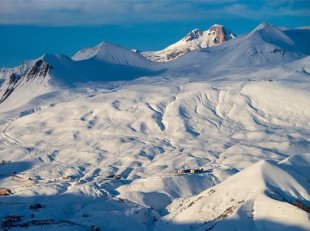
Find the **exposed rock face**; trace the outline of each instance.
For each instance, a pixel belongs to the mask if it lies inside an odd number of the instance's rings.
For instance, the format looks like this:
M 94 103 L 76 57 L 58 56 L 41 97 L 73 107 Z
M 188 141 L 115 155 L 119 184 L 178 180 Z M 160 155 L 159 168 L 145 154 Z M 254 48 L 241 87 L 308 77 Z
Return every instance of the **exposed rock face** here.
M 219 25 L 214 25 L 209 29 L 212 36 L 213 34 L 214 38 L 214 44 L 220 45 L 227 41 L 231 39 L 231 36 L 228 31 L 225 30 L 223 26 Z
M 19 79 L 19 77 L 14 73 L 13 73 L 9 76 L 8 80 L 8 84 L 6 85 L 8 85 L 4 91 L 4 93 L 3 93 L 1 98 L 0 99 L 0 103 L 1 103 L 6 99 L 7 99 L 10 94 L 14 91 L 14 88 L 17 83 Z
M 172 60 L 185 54 L 190 52 L 192 50 L 188 49 L 184 49 L 186 50 L 176 50 L 166 55 L 167 60 Z
M 198 29 L 195 29 L 184 37 L 182 40 L 187 42 L 192 41 L 196 39 L 199 40 L 200 37 L 201 39 L 200 44 L 203 48 L 207 47 L 211 47 L 216 45 L 220 45 L 229 40 L 236 37 L 235 36 L 235 35 L 222 25 L 216 25 L 218 24 L 211 26 L 207 31 L 203 31 Z
M 204 31 L 197 29 L 195 29 L 186 35 L 186 36 L 176 43 L 169 46 L 163 50 L 159 51 L 151 52 L 142 52 L 141 54 L 147 58 L 153 61 L 158 62 L 166 62 L 177 58 L 181 56 L 194 50 L 198 50 L 202 48 L 205 48 L 220 45 L 227 41 L 236 37 L 231 31 L 222 25 L 216 25 L 211 26 L 208 30 Z
M 18 86 L 23 84 L 25 82 L 31 82 L 38 79 L 38 83 L 43 83 L 45 78 L 49 76 L 48 73 L 51 68 L 52 70 L 52 67 L 41 59 L 39 59 L 31 66 L 23 72 L 19 71 L 21 73 L 16 73 L 11 70 L 7 71 L 7 74 L 10 74 L 6 80 L 1 84 L 0 89 L 0 104 L 6 100 L 15 90 Z
M 27 80 L 28 81 L 36 77 L 40 77 L 45 78 L 48 72 L 51 67 L 50 65 L 44 62 L 41 59 L 37 61 L 29 71 L 26 76 Z
M 194 30 L 184 37 L 183 40 L 188 41 L 186 42 L 191 41 L 194 39 L 196 39 L 200 37 L 203 33 L 204 32 L 198 29 L 194 29 Z
M 17 75 L 18 74 L 12 73 L 9 78 L 9 84 L 13 84 L 17 82 L 19 78 Z

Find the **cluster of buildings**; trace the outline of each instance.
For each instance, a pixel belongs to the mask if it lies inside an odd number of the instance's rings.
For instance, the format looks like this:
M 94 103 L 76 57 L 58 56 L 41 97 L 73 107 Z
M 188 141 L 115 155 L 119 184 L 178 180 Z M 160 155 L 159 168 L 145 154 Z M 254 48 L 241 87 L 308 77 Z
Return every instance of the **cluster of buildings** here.
M 203 172 L 203 168 L 199 168 L 195 169 L 186 168 L 184 169 L 178 169 L 176 170 L 176 174 L 180 175 L 185 174 L 192 174 L 201 173 Z

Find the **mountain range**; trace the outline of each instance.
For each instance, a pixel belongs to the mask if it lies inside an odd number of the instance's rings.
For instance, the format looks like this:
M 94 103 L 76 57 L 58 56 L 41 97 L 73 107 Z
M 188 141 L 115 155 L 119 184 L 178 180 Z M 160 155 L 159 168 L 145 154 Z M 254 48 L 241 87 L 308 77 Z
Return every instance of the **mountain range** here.
M 0 69 L 0 227 L 4 229 L 21 230 L 215 230 L 309 230 L 310 192 L 310 55 L 310 27 L 291 28 L 277 27 L 268 23 L 262 23 L 248 33 L 237 36 L 225 26 L 215 24 L 206 31 L 195 29 L 180 40 L 160 51 L 144 51 L 130 50 L 115 44 L 103 42 L 94 47 L 81 50 L 71 57 L 60 54 L 45 54 L 34 60 L 25 61 L 17 67 Z
M 262 23 L 250 33 L 237 37 L 228 29 L 220 25 L 213 25 L 206 31 L 195 29 L 179 41 L 161 51 L 136 53 L 120 46 L 105 42 L 99 44 L 93 48 L 84 49 L 78 52 L 71 58 L 67 56 L 46 54 L 35 60 L 25 62 L 20 66 L 10 69 L 2 68 L 0 74 L 1 85 L 0 92 L 0 102 L 6 100 L 15 90 L 25 85 L 31 85 L 38 90 L 47 86 L 60 84 L 71 85 L 76 82 L 99 81 L 116 81 L 133 79 L 144 76 L 149 76 L 167 73 L 192 71 L 207 72 L 223 69 L 233 69 L 251 66 L 256 67 L 263 65 L 272 66 L 299 59 L 310 54 L 310 50 L 306 43 L 310 37 L 309 29 L 289 29 L 281 30 L 268 23 Z M 199 64 L 202 60 L 206 60 L 203 66 Z

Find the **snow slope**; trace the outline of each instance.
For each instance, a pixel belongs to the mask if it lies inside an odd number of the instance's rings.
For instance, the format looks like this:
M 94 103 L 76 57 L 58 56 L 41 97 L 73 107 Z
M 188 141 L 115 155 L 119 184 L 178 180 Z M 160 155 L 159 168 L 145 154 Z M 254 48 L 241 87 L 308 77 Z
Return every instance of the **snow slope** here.
M 94 47 L 95 48 L 90 48 L 84 49 L 76 53 L 72 58 L 72 60 L 78 61 L 91 59 L 95 59 L 108 63 L 119 65 L 125 65 L 133 67 L 137 67 L 146 69 L 151 67 L 154 64 L 148 60 L 147 60 L 136 53 L 126 49 L 120 46 L 105 42 L 103 42 Z
M 6 96 L 6 89 L 13 89 L 0 105 L 0 189 L 9 189 L 12 195 L 0 197 L 0 226 L 14 230 L 90 230 L 92 226 L 108 230 L 226 230 L 232 227 L 239 230 L 309 230 L 309 198 L 310 102 L 310 58 L 301 42 L 308 32 L 287 34 L 268 24 L 263 24 L 248 34 L 228 41 L 221 45 L 192 52 L 170 62 L 154 63 L 132 52 L 114 45 L 103 43 L 92 49 L 83 50 L 72 58 L 61 55 L 46 55 L 13 69 L 2 69 L 1 97 Z M 196 173 L 175 174 L 177 169 L 203 169 Z M 247 53 L 254 50 L 259 51 L 254 55 Z M 271 52 L 274 48 L 281 51 Z
M 289 37 L 277 28 L 267 23 L 263 23 L 249 33 L 226 42 L 223 45 L 209 48 L 202 49 L 198 51 L 193 52 L 181 57 L 177 60 L 170 62 L 171 69 L 182 71 L 184 74 L 189 73 L 198 73 L 200 74 L 223 71 L 221 72 L 237 72 L 241 69 L 269 67 L 273 67 L 278 65 L 282 65 L 305 57 L 309 55 L 308 47 L 303 39 L 290 39 L 296 34 L 296 37 L 306 38 L 310 35 L 309 30 L 302 33 L 297 33 L 292 32 Z M 205 60 L 202 64 L 201 60 Z
M 33 98 L 39 95 L 49 93 L 55 91 L 55 88 L 71 87 L 79 83 L 118 81 L 130 80 L 143 76 L 150 76 L 162 73 L 162 68 L 140 56 L 124 48 L 114 45 L 106 43 L 101 43 L 96 48 L 83 50 L 72 58 L 62 55 L 58 55 L 46 54 L 35 60 L 29 61 L 13 69 L 2 69 L 2 77 L 3 81 L 0 86 L 0 102 L 2 105 L 0 112 L 11 108 L 11 110 L 23 104 L 28 102 Z
M 155 177 L 151 177 L 144 179 L 138 179 L 127 185 L 122 186 L 116 189 L 121 194 L 117 197 L 123 198 L 129 200 L 146 207 L 151 207 L 157 210 L 162 213 L 164 213 L 163 209 L 173 201 L 174 199 L 182 197 L 182 198 L 197 194 L 206 189 L 217 183 L 216 178 L 207 174 L 187 175 L 180 176 L 171 174 L 170 176 Z
M 166 207 L 170 203 L 178 207 L 178 199 L 183 200 L 209 189 L 220 182 L 231 180 L 235 185 L 234 174 L 262 160 L 271 159 L 288 163 L 290 169 L 302 169 L 296 163 L 305 163 L 301 174 L 308 173 L 308 165 L 302 160 L 291 158 L 285 159 L 293 154 L 303 154 L 304 158 L 308 157 L 310 136 L 309 123 L 309 81 L 308 74 L 299 71 L 305 61 L 303 60 L 289 66 L 229 76 L 221 75 L 211 79 L 162 78 L 139 79 L 112 89 L 99 85 L 77 89 L 73 92 L 62 91 L 58 94 L 39 103 L 40 110 L 30 110 L 34 105 L 28 104 L 28 112 L 8 121 L 2 121 L 0 158 L 13 163 L 1 166 L 1 187 L 10 188 L 14 194 L 11 198 L 0 198 L 5 204 L 5 212 L 1 216 L 16 214 L 25 216 L 23 223 L 33 220 L 29 206 L 39 201 L 45 207 L 34 214 L 37 219 L 54 219 L 58 221 L 70 221 L 85 230 L 94 224 L 102 228 L 120 230 L 120 224 L 125 224 L 128 230 L 139 226 L 138 230 L 148 229 L 156 226 L 169 229 L 171 223 L 165 224 L 156 221 L 163 215 L 167 215 L 164 220 L 175 215 L 196 226 L 196 220 L 187 220 L 194 216 L 182 217 L 183 213 L 174 213 L 177 209 Z M 308 186 L 306 181 L 297 180 L 301 186 L 297 187 L 294 181 L 283 182 L 280 187 L 271 176 L 283 173 L 268 162 L 258 165 L 240 178 L 247 177 L 251 180 L 262 172 L 268 174 L 268 179 L 257 178 L 258 182 L 254 183 L 261 193 L 267 183 L 274 184 L 284 192 L 287 200 L 291 196 L 300 200 L 308 200 L 304 192 Z M 306 227 L 304 212 L 296 209 L 289 204 L 283 208 L 301 219 L 287 224 L 276 220 L 273 224 L 280 229 L 284 224 L 302 230 Z M 175 176 L 175 169 L 204 167 L 204 172 L 192 175 Z M 226 198 L 221 192 L 215 199 L 219 198 L 215 205 L 221 203 L 234 206 L 238 205 L 228 202 L 236 193 L 231 192 L 232 196 Z M 290 102 L 298 102 L 301 110 L 291 111 L 289 107 L 284 107 L 289 93 Z M 126 199 L 124 206 L 110 205 L 110 198 Z M 22 204 L 22 208 L 13 206 L 11 200 L 24 200 L 25 195 L 30 199 Z M 268 213 L 261 211 L 259 216 L 266 216 L 262 219 L 270 220 Z M 268 92 L 260 93 L 261 89 L 269 89 L 270 97 L 265 96 Z M 81 203 L 76 204 L 75 199 L 69 200 L 74 194 Z M 120 174 L 121 180 L 107 177 Z M 213 214 L 218 217 L 225 208 Z M 249 195 L 260 198 L 258 193 Z M 72 208 L 69 212 L 60 208 Z M 126 219 L 130 219 L 134 223 L 126 223 Z M 237 184 L 241 185 L 246 181 L 242 180 Z M 251 222 L 245 216 L 243 221 Z M 59 223 L 60 227 L 64 228 L 65 224 Z M 270 200 L 274 203 L 287 203 Z M 240 195 L 236 194 L 235 203 Z M 109 219 L 100 219 L 109 215 Z M 182 229 L 184 225 L 175 226 Z M 84 213 L 90 216 L 83 218 Z M 225 193 L 230 191 L 225 187 Z
M 289 166 L 285 170 L 283 165 L 268 161 L 261 161 L 253 165 L 236 174 L 220 184 L 190 198 L 183 200 L 177 200 L 170 205 L 168 209 L 171 213 L 162 219 L 163 225 L 159 224 L 159 230 L 172 230 L 174 225 L 181 230 L 225 230 L 229 229 L 250 230 L 308 230 L 310 225 L 309 218 L 310 201 L 309 192 L 310 188 L 307 182 L 309 174 L 305 176 L 294 174 L 294 169 Z M 305 159 L 309 169 L 309 154 Z M 298 163 L 295 162 L 294 168 L 298 168 Z M 298 156 L 294 156 L 291 158 L 303 158 Z

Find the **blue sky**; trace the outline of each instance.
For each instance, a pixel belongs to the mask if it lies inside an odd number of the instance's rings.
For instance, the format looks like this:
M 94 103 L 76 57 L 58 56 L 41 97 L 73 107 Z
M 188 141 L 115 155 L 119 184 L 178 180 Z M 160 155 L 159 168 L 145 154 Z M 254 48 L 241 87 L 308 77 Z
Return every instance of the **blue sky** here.
M 261 22 L 266 21 L 279 26 L 297 27 L 304 25 L 310 25 L 310 0 L 219 0 L 215 1 L 207 0 L 195 0 L 189 1 L 179 0 L 68 0 L 0 0 L 0 67 L 17 65 L 26 59 L 36 58 L 44 53 L 60 53 L 71 55 L 82 48 L 94 46 L 103 40 L 119 44 L 128 48 L 136 48 L 142 50 L 152 50 L 161 49 L 178 40 L 194 28 L 207 29 L 215 23 L 223 24 L 237 34 L 241 34 L 251 30 Z

